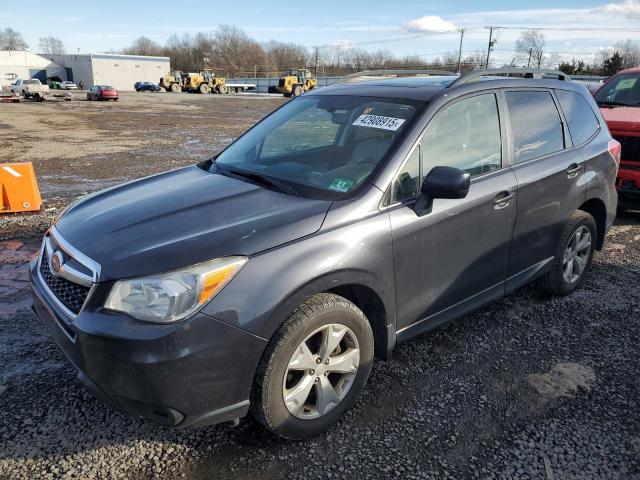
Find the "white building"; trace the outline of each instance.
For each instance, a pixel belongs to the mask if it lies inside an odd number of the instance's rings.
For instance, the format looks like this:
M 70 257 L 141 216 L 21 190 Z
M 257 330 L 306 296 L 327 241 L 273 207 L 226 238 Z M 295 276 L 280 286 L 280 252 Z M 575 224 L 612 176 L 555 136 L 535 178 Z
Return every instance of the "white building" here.
M 62 66 L 45 57 L 25 51 L 0 51 L 0 88 L 8 85 L 19 79 L 38 78 L 41 82 L 46 83 L 46 77 L 57 76 L 64 80 L 66 73 Z
M 170 57 L 159 57 L 113 54 L 66 54 L 64 55 L 45 55 L 52 61 L 62 66 L 66 74 L 66 79 L 77 83 L 82 82 L 86 89 L 94 85 L 108 85 L 120 90 L 133 90 L 134 82 L 143 81 L 158 83 L 161 77 L 170 72 Z

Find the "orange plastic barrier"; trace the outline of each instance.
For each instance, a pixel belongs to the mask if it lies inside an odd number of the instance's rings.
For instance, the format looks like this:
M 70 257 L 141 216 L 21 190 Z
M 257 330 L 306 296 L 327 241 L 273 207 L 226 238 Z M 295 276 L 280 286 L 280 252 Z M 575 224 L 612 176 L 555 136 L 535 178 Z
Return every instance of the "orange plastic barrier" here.
M 32 162 L 25 162 L 23 163 L 8 163 L 0 164 L 0 213 L 20 212 L 29 211 L 36 211 L 40 210 L 42 202 L 33 167 Z

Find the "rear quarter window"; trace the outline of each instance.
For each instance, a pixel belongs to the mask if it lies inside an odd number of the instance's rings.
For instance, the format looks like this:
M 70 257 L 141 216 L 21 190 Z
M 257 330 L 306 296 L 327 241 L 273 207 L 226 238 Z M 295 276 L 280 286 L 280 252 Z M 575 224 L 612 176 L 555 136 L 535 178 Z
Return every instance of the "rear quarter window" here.
M 595 114 L 586 99 L 580 94 L 575 92 L 563 90 L 556 90 L 556 94 L 567 121 L 571 137 L 574 145 L 581 145 L 591 138 L 599 130 L 599 123 Z
M 557 109 L 551 93 L 547 91 L 509 91 L 505 93 L 509 112 L 514 143 L 515 163 L 520 163 L 560 151 L 564 149 L 564 135 L 559 113 Z

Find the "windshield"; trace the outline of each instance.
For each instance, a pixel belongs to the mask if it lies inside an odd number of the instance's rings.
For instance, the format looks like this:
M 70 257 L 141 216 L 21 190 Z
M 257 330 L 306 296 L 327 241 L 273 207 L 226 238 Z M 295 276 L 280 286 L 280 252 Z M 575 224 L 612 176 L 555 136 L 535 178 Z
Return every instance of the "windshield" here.
M 596 93 L 595 98 L 598 105 L 605 106 L 609 105 L 636 106 L 640 106 L 640 73 L 630 73 L 617 76 L 607 83 Z
M 354 191 L 364 183 L 407 129 L 419 110 L 424 107 L 425 103 L 410 100 L 349 96 L 327 96 L 316 95 L 299 98 L 290 102 L 259 123 L 219 155 L 211 169 L 212 173 L 220 170 L 222 174 L 251 173 L 254 180 L 258 176 L 286 183 L 299 194 L 312 197 L 335 198 Z

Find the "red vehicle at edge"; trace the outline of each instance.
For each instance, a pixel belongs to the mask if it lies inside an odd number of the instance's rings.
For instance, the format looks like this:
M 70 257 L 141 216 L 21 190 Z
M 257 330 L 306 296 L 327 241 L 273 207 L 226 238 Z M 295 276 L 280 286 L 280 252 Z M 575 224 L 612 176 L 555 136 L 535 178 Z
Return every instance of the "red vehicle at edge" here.
M 118 92 L 112 86 L 95 85 L 88 91 L 87 96 L 87 100 L 111 100 L 118 101 Z
M 620 207 L 635 208 L 640 208 L 640 67 L 621 71 L 606 81 L 600 89 L 593 94 L 612 135 L 621 145 L 621 161 L 616 182 Z

